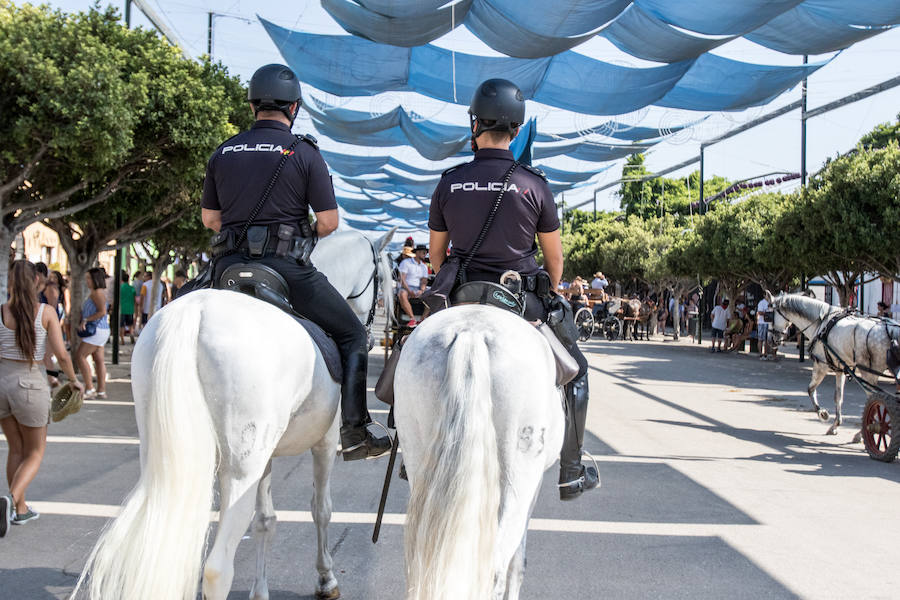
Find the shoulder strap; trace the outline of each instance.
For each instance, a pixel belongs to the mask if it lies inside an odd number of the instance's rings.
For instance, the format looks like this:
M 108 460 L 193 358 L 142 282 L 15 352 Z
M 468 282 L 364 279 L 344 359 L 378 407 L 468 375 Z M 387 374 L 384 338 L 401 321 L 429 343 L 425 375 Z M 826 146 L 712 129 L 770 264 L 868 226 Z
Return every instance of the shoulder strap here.
M 239 247 L 245 239 L 248 231 L 266 202 L 288 159 L 293 153 L 293 151 L 302 138 L 296 136 L 294 141 L 289 148 L 283 151 L 279 162 L 260 199 L 254 207 L 235 241 L 235 248 Z
M 319 150 L 318 143 L 317 139 L 310 134 L 307 133 L 302 135 L 299 139 L 307 143 L 317 150 Z
M 509 182 L 513 173 L 520 164 L 518 161 L 514 161 L 512 165 L 506 173 L 499 193 L 486 220 L 478 237 L 467 255 L 461 263 L 458 277 L 462 277 L 471 261 L 483 242 L 496 214 Z
M 447 169 L 443 171 L 441 175 L 442 177 L 452 172 L 460 167 L 464 165 L 469 164 L 468 162 L 464 163 L 460 163 L 456 165 L 452 166 Z
M 523 163 L 521 166 L 528 171 L 536 175 L 546 182 L 547 181 L 547 177 L 543 170 L 535 166 Z

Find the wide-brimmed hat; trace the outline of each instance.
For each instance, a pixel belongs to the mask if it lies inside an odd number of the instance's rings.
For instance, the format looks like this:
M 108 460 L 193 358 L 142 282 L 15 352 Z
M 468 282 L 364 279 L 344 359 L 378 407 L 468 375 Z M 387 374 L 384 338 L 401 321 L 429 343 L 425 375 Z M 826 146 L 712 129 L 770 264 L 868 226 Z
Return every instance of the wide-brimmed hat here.
M 592 276 L 595 278 L 603 278 L 603 273 L 598 271 Z
M 54 422 L 58 422 L 62 420 L 66 417 L 79 411 L 83 404 L 83 393 L 70 383 L 65 383 L 54 395 L 51 405 L 51 417 Z
M 426 245 L 422 244 L 417 244 L 419 245 L 416 245 L 413 251 L 416 252 L 421 251 L 428 252 L 428 248 Z
M 412 247 L 408 246 L 404 246 L 402 250 L 402 256 L 410 258 L 414 257 L 414 252 Z

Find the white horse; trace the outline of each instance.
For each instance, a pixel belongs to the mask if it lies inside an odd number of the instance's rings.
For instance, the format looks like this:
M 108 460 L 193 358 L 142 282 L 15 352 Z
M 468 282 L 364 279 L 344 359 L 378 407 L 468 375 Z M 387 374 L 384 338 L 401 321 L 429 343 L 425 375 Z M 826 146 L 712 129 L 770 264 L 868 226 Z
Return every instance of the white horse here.
M 867 318 L 852 314 L 841 318 L 827 334 L 827 348 L 817 337 L 827 322 L 844 309 L 801 294 L 782 294 L 775 298 L 766 293 L 774 311 L 773 334 L 778 338 L 783 338 L 790 324 L 794 324 L 810 341 L 810 355 L 813 360 L 813 372 L 807 391 L 816 413 L 823 422 L 829 419 L 828 411 L 821 408 L 818 401 L 816 390 L 829 372 L 835 376 L 835 419 L 826 434 L 835 434 L 842 423 L 842 406 L 845 377 L 840 360 L 851 369 L 856 369 L 856 376 L 871 385 L 876 387 L 880 373 L 888 369 L 887 354 L 892 336 L 897 337 L 897 327 L 890 328 L 880 320 Z M 871 393 L 866 389 L 867 397 L 871 397 Z M 854 440 L 858 441 L 859 433 Z
M 408 600 L 447 600 L 474 599 L 516 600 L 524 572 L 526 530 L 544 472 L 557 459 L 563 441 L 564 421 L 561 392 L 555 385 L 555 364 L 548 344 L 532 325 L 514 314 L 489 306 L 461 305 L 434 314 L 415 329 L 404 346 L 395 375 L 395 415 L 411 489 L 405 536 Z
M 384 251 L 398 227 L 395 227 L 373 242 L 357 231 L 344 231 L 331 234 L 318 242 L 311 256 L 311 260 L 318 270 L 327 276 L 329 281 L 348 302 L 351 308 L 368 330 L 370 350 L 374 342 L 372 327 L 378 295 L 378 286 L 380 285 L 388 319 L 392 313 L 390 302 L 393 296 L 390 259 Z
M 316 598 L 333 599 L 340 595 L 327 542 L 327 527 L 331 517 L 330 475 L 337 448 L 340 384 L 331 378 L 321 353 L 304 328 L 283 311 L 243 294 L 218 290 L 199 290 L 164 307 L 143 330 L 132 356 L 132 386 L 141 445 L 141 475 L 118 516 L 104 531 L 87 562 L 72 598 L 87 578 L 90 597 L 95 600 L 195 599 L 213 498 L 213 480 L 218 475 L 220 494 L 220 526 L 202 573 L 203 597 L 208 600 L 225 600 L 234 576 L 233 560 L 237 546 L 252 519 L 257 552 L 257 571 L 250 598 L 268 599 L 265 554 L 275 529 L 275 513 L 271 493 L 271 458 L 312 451 L 314 463 L 312 513 L 318 534 Z M 382 251 L 392 232 L 373 245 L 359 233 L 349 232 L 322 239 L 314 256 L 315 264 L 344 295 L 357 295 L 357 315 L 368 316 L 376 296 L 374 269 L 383 268 Z

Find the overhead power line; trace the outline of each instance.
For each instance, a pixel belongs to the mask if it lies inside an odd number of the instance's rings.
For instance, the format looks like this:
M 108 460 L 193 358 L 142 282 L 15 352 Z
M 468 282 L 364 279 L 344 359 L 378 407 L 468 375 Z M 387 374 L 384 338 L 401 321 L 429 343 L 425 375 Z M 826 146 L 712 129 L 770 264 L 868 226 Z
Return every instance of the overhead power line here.
M 137 6 L 151 23 L 163 36 L 169 43 L 178 48 L 187 59 L 193 59 L 186 50 L 185 45 L 174 30 L 168 26 L 152 8 L 143 0 L 128 0 L 128 5 L 132 3 Z M 130 16 L 130 5 L 126 7 L 126 14 Z
M 811 110 L 807 110 L 805 114 L 806 119 L 826 113 L 896 87 L 900 86 L 900 75 L 892 78 Z M 741 125 L 705 142 L 701 142 L 701 153 L 707 147 L 725 140 L 766 122 L 781 116 L 802 106 L 802 100 L 798 100 Z M 586 200 L 569 207 L 569 210 L 581 207 L 595 201 L 597 193 L 625 182 L 644 181 L 652 180 L 701 161 L 700 156 L 695 156 L 677 164 L 639 178 L 632 177 L 622 178 L 594 189 L 594 198 Z

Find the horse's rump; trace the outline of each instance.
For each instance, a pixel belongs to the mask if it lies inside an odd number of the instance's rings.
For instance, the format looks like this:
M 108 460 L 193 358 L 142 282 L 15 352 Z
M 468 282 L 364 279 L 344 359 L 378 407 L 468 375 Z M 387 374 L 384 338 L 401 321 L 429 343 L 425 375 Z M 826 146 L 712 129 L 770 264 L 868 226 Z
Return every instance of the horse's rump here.
M 513 314 L 489 306 L 465 305 L 452 307 L 429 317 L 411 334 L 400 357 L 395 382 L 395 412 L 412 489 L 406 531 L 409 599 L 491 598 L 497 579 L 504 586 L 511 557 L 502 549 L 517 548 L 526 528 L 515 516 L 527 518 L 544 470 L 554 462 L 562 443 L 563 417 L 559 394 L 555 384 L 555 367 L 548 344 L 530 324 Z

